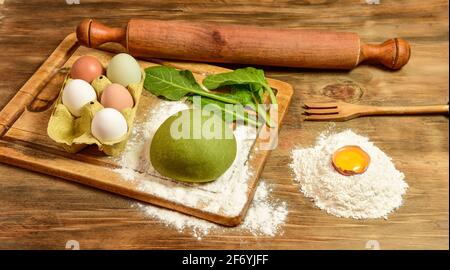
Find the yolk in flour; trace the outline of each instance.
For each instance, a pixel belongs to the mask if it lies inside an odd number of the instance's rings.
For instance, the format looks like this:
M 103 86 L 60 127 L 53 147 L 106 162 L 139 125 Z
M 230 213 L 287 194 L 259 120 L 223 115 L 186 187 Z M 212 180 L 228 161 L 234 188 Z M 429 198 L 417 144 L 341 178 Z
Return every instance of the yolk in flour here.
M 349 145 L 342 147 L 335 151 L 332 157 L 332 165 L 340 174 L 348 176 L 357 174 L 361 174 L 365 172 L 369 166 L 370 160 L 370 156 L 362 149 L 358 146 L 354 145 Z

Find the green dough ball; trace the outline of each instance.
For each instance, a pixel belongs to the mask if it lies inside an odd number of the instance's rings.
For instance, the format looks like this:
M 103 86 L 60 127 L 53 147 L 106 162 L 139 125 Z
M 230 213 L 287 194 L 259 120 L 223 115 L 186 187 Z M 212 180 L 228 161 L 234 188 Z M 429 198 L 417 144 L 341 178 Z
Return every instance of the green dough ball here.
M 190 109 L 178 113 L 168 118 L 159 128 L 155 134 L 151 143 L 150 150 L 150 157 L 153 167 L 162 175 L 176 180 L 190 182 L 206 182 L 215 180 L 225 172 L 232 164 L 236 156 L 236 141 L 232 130 L 221 118 L 214 114 L 206 115 L 202 115 L 202 110 L 196 109 Z

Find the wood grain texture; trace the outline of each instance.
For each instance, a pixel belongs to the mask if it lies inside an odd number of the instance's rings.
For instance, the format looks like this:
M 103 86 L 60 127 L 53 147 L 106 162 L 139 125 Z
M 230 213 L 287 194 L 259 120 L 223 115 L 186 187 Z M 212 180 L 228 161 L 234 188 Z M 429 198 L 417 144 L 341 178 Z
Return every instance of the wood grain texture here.
M 326 123 L 300 121 L 302 101 L 324 100 L 323 96 L 372 105 L 411 105 L 444 104 L 448 103 L 448 2 L 439 0 L 429 1 L 412 0 L 408 1 L 383 0 L 380 5 L 368 5 L 363 1 L 255 1 L 244 0 L 234 1 L 114 1 L 82 0 L 79 6 L 68 6 L 62 1 L 6 1 L 0 10 L 0 107 L 4 106 L 36 70 L 68 33 L 73 31 L 82 18 L 88 15 L 113 26 L 121 26 L 131 17 L 234 23 L 292 28 L 303 27 L 357 32 L 367 42 L 381 43 L 386 36 L 401 36 L 411 43 L 413 53 L 409 63 L 401 71 L 393 72 L 363 65 L 350 72 L 332 72 L 279 68 L 265 68 L 268 76 L 288 82 L 295 87 L 294 99 L 281 129 L 278 147 L 270 156 L 262 176 L 273 188 L 272 197 L 288 202 L 289 215 L 283 234 L 276 237 L 255 237 L 236 228 L 213 233 L 199 241 L 187 234 L 179 233 L 142 214 L 139 210 L 130 207 L 133 201 L 97 190 L 43 175 L 0 164 L 0 248 L 34 248 L 63 249 L 67 240 L 74 239 L 79 241 L 82 249 L 93 248 L 153 248 L 306 249 L 363 249 L 368 240 L 379 240 L 382 249 L 449 249 L 449 196 L 448 185 L 449 171 L 448 118 L 443 116 L 361 118 L 334 125 L 337 130 L 352 128 L 355 132 L 368 136 L 392 158 L 398 169 L 404 172 L 410 188 L 405 197 L 405 204 L 387 220 L 357 221 L 333 217 L 319 210 L 299 192 L 288 165 L 292 148 L 296 146 L 311 146 L 320 132 L 331 125 Z
M 136 57 L 150 57 L 168 59 L 177 59 L 204 62 L 211 62 L 266 65 L 274 66 L 329 69 L 352 69 L 363 62 L 383 66 L 392 69 L 400 69 L 409 61 L 411 50 L 408 42 L 399 38 L 390 39 L 380 44 L 365 44 L 356 33 L 329 31 L 310 29 L 295 29 L 253 26 L 233 24 L 224 24 L 204 22 L 198 23 L 173 20 L 169 21 L 165 20 L 132 19 L 123 27 L 109 27 L 93 19 L 88 18 L 79 23 L 76 30 L 78 41 L 85 46 L 95 48 L 105 43 L 112 42 L 121 44 L 128 53 Z
M 253 173 L 246 183 L 245 200 L 236 214 L 227 214 L 220 208 L 216 211 L 206 211 L 199 205 L 190 205 L 185 201 L 177 201 L 169 197 L 164 197 L 160 194 L 142 191 L 138 186 L 145 185 L 145 181 L 157 182 L 167 189 L 173 189 L 181 187 L 186 183 L 181 184 L 147 173 L 143 179 L 131 181 L 126 181 L 110 169 L 121 167 L 116 160 L 108 156 L 102 155 L 94 146 L 71 155 L 65 152 L 62 147 L 49 138 L 47 128 L 47 124 L 54 109 L 53 104 L 60 92 L 65 76 L 60 76 L 61 73 L 68 73 L 73 63 L 83 55 L 95 56 L 105 67 L 115 53 L 115 47 L 108 47 L 106 43 L 103 50 L 84 47 L 79 45 L 75 33 L 71 33 L 67 36 L 38 70 L 17 93 L 0 113 L 0 124 L 6 132 L 0 136 L 0 162 L 74 181 L 83 184 L 184 213 L 226 226 L 236 226 L 242 222 L 252 200 L 259 179 L 270 151 L 268 147 L 276 141 L 271 138 L 265 139 L 264 134 L 256 139 L 250 150 L 248 161 L 248 167 Z M 278 106 L 275 131 L 279 129 L 287 110 L 293 94 L 292 86 L 286 83 L 268 78 L 267 80 L 271 87 L 276 90 L 276 98 Z M 191 68 L 195 70 L 194 76 L 198 82 L 202 81 L 207 73 L 213 74 L 232 71 L 223 68 L 200 63 L 161 62 L 165 65 L 177 67 L 184 70 Z M 162 101 L 158 97 L 144 92 L 141 97 L 135 118 L 134 124 L 146 122 L 149 108 L 155 108 Z M 194 186 L 192 190 L 203 204 L 212 203 L 217 194 L 213 191 Z M 146 61 L 138 61 L 142 69 L 159 64 Z M 35 99 L 43 109 L 32 111 L 27 108 L 36 109 Z M 79 144 L 76 149 L 82 150 L 86 145 Z M 29 95 L 18 95 L 26 92 Z M 264 128 L 259 132 L 267 132 Z

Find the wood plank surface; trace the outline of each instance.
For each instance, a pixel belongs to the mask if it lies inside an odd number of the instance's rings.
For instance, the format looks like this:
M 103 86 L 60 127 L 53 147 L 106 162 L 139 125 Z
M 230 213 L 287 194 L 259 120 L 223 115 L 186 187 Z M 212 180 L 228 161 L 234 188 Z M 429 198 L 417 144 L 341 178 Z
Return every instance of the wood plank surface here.
M 73 183 L 9 166 L 0 163 L 0 248 L 30 249 L 34 248 L 63 249 L 67 240 L 79 240 L 81 249 L 96 248 L 125 249 L 151 248 L 306 249 L 364 249 L 367 240 L 378 240 L 382 249 L 449 249 L 449 211 L 449 173 L 448 116 L 419 116 L 362 118 L 334 125 L 336 130 L 349 128 L 370 138 L 392 158 L 398 169 L 405 173 L 410 188 L 405 197 L 405 204 L 387 220 L 358 221 L 333 217 L 319 210 L 299 192 L 289 168 L 291 149 L 296 146 L 310 146 L 320 132 L 329 127 L 329 123 L 301 122 L 301 102 L 327 96 L 364 104 L 383 105 L 412 105 L 443 104 L 448 102 L 448 1 L 407 1 L 381 0 L 381 5 L 368 5 L 362 0 L 329 1 L 325 0 L 293 1 L 171 1 L 116 1 L 80 0 L 80 5 L 67 5 L 64 0 L 53 1 L 49 0 L 26 1 L 4 0 L 0 6 L 0 109 L 8 102 L 69 32 L 87 15 L 113 26 L 121 26 L 130 17 L 237 23 L 294 28 L 305 27 L 357 32 L 365 42 L 379 42 L 398 35 L 412 44 L 411 60 L 401 71 L 393 72 L 377 67 L 361 66 L 349 72 L 320 71 L 282 68 L 265 68 L 268 76 L 288 82 L 294 86 L 295 92 L 292 103 L 281 129 L 278 148 L 271 154 L 261 177 L 273 187 L 272 197 L 287 201 L 289 213 L 283 234 L 275 237 L 256 237 L 236 229 L 229 229 L 208 235 L 200 241 L 188 234 L 179 233 L 144 215 L 137 209 L 130 207 L 134 202 L 128 199 Z
M 198 200 L 202 201 L 202 205 L 190 204 L 185 200 L 178 201 L 173 198 L 157 193 L 142 191 L 139 187 L 147 182 L 161 183 L 162 193 L 182 187 L 186 184 L 156 176 L 151 173 L 141 172 L 145 175 L 133 181 L 124 181 L 120 175 L 112 171 L 111 168 L 121 168 L 116 159 L 104 155 L 93 146 L 74 154 L 67 153 L 48 136 L 47 125 L 55 107 L 51 106 L 59 96 L 65 77 L 63 73 L 68 72 L 75 61 L 84 55 L 90 55 L 96 57 L 105 67 L 115 52 L 115 47 L 105 46 L 101 50 L 79 46 L 75 33 L 70 33 L 39 69 L 17 93 L 26 93 L 25 98 L 21 95 L 15 95 L 0 113 L 0 123 L 6 131 L 0 138 L 0 162 L 55 176 L 125 196 L 197 217 L 226 226 L 236 226 L 242 222 L 250 205 L 266 161 L 272 148 L 266 149 L 276 141 L 271 138 L 265 138 L 266 129 L 260 129 L 260 135 L 253 142 L 247 158 L 248 167 L 252 174 L 246 182 L 245 199 L 236 214 L 226 214 L 222 207 L 215 211 L 207 211 L 201 207 L 219 200 L 219 194 L 212 191 L 205 187 L 193 187 L 187 191 L 193 196 L 198 196 Z M 287 83 L 267 78 L 268 83 L 276 92 L 276 98 L 278 106 L 275 131 L 279 129 L 293 95 L 293 88 Z M 191 70 L 196 80 L 201 83 L 207 73 L 213 74 L 232 71 L 223 68 L 201 63 L 190 62 L 185 64 L 181 62 L 158 61 L 164 65 Z M 150 108 L 155 108 L 162 100 L 144 90 L 140 98 L 133 124 L 144 123 Z M 138 61 L 142 69 L 157 65 L 157 63 L 146 61 Z M 220 195 L 225 198 L 233 196 L 233 192 Z M 38 101 L 42 109 L 36 109 L 34 101 Z M 232 174 L 230 180 L 241 175 Z M 227 205 L 226 200 L 222 205 Z

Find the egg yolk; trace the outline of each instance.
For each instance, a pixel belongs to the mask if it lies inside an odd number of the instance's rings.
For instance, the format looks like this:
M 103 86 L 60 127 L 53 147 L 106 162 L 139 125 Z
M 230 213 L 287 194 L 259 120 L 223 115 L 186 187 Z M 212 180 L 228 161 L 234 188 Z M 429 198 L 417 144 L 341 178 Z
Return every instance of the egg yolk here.
M 332 159 L 332 163 L 334 167 L 340 174 L 348 176 L 357 174 L 361 174 L 365 172 L 369 166 L 370 160 L 370 156 L 363 150 L 358 146 L 353 145 L 349 145 L 338 149 L 334 153 Z

